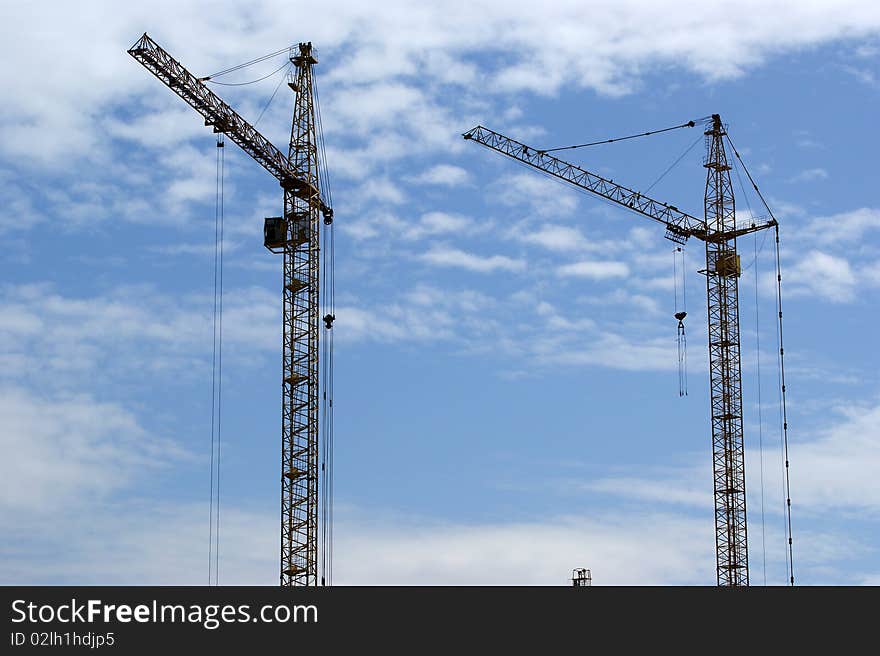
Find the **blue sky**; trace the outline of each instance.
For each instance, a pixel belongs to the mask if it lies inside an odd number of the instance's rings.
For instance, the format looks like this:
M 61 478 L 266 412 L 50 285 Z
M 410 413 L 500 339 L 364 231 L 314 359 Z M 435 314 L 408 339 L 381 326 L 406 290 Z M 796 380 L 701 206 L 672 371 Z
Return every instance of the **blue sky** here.
M 562 145 L 661 128 L 718 111 L 781 223 L 796 578 L 800 584 L 877 584 L 880 383 L 873 337 L 880 275 L 880 209 L 874 197 L 880 10 L 870 2 L 754 3 L 557 2 L 546 5 L 484 1 L 455 4 L 383 3 L 382 11 L 352 2 L 326 2 L 318 9 L 299 2 L 87 4 L 69 7 L 8 7 L 1 40 L 7 101 L 0 122 L 0 273 L 0 582 L 205 584 L 207 567 L 215 146 L 201 119 L 124 52 L 145 31 L 200 76 L 306 39 L 314 43 L 337 226 L 336 421 L 336 583 L 565 584 L 572 567 L 589 566 L 597 584 L 713 584 L 714 557 L 704 289 L 698 244 L 687 248 L 689 397 L 677 393 L 671 245 L 653 223 L 576 192 L 460 139 L 477 122 L 539 147 Z M 280 261 L 262 248 L 262 218 L 281 211 L 278 184 L 235 147 L 227 149 L 221 583 L 277 583 L 279 492 Z M 740 284 L 751 572 L 752 583 L 781 584 L 785 571 L 776 373 L 772 241 L 739 241 L 746 270 Z M 572 161 L 630 187 L 644 189 L 700 135 L 696 128 L 568 154 Z M 700 216 L 704 179 L 700 142 L 651 194 Z M 259 84 L 214 89 L 253 121 L 280 77 Z M 278 146 L 286 144 L 292 100 L 285 87 L 258 125 Z M 763 460 L 759 449 L 757 337 L 760 341 Z M 269 62 L 231 81 L 254 79 L 280 65 Z M 735 178 L 739 213 L 750 213 Z

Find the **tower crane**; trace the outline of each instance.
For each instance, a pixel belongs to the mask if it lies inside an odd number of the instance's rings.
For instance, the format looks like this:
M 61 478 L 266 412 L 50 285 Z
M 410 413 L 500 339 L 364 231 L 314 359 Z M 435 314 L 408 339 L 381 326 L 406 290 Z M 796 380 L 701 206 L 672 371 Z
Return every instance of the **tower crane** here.
M 723 142 L 727 132 L 718 114 L 713 114 L 705 129 L 707 149 L 704 166 L 707 170 L 704 203 L 704 218 L 701 219 L 560 159 L 545 150 L 536 149 L 482 126 L 477 126 L 463 134 L 464 139 L 474 142 L 664 225 L 666 229 L 665 237 L 680 245 L 692 237 L 705 242 L 707 297 L 708 301 L 709 365 L 714 484 L 714 504 L 717 584 L 721 586 L 747 586 L 749 582 L 739 320 L 738 305 L 738 280 L 741 270 L 736 241 L 738 237 L 776 227 L 778 243 L 778 224 L 774 218 L 740 227 L 736 224 L 735 205 L 727 158 Z
M 283 191 L 283 216 L 266 218 L 264 225 L 264 244 L 271 252 L 283 254 L 283 287 L 281 505 L 281 553 L 280 582 L 282 586 L 312 586 L 318 584 L 319 370 L 319 338 L 322 320 L 328 331 L 335 317 L 330 313 L 320 318 L 319 301 L 321 216 L 325 231 L 330 230 L 333 219 L 332 209 L 323 199 L 320 187 L 318 134 L 312 68 L 317 62 L 310 43 L 301 43 L 289 53 L 296 72 L 288 84 L 295 94 L 291 135 L 286 155 L 206 86 L 206 78 L 197 78 L 145 33 L 127 52 L 203 117 L 206 125 L 225 135 L 278 180 Z

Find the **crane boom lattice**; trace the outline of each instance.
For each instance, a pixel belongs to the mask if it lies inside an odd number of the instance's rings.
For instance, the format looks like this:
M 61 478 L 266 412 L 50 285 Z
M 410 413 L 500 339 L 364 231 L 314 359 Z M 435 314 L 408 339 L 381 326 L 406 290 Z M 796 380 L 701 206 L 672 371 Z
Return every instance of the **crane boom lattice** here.
M 671 239 L 683 244 L 689 236 L 702 233 L 704 225 L 701 220 L 679 210 L 675 207 L 649 197 L 563 160 L 544 151 L 533 148 L 482 126 L 477 126 L 463 135 L 466 140 L 472 140 L 491 149 L 520 161 L 536 169 L 623 206 L 631 210 L 665 225 Z

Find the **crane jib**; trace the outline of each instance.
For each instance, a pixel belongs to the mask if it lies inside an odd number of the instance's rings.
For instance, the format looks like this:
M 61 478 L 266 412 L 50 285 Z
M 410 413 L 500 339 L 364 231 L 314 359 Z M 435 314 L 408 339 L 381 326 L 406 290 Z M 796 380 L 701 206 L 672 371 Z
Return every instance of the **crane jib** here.
M 297 181 L 302 181 L 306 177 L 291 168 L 288 158 L 264 136 L 160 46 L 145 33 L 128 52 L 136 60 L 204 117 L 206 125 L 213 126 L 215 132 L 222 132 L 280 181 L 294 188 Z
M 776 220 L 724 232 L 713 232 L 707 228 L 705 221 L 681 211 L 676 206 L 661 202 L 549 154 L 545 151 L 531 147 L 480 125 L 463 134 L 464 139 L 473 141 L 522 162 L 580 188 L 590 192 L 658 222 L 667 227 L 666 237 L 677 243 L 684 243 L 690 236 L 705 241 L 725 241 L 776 225 Z

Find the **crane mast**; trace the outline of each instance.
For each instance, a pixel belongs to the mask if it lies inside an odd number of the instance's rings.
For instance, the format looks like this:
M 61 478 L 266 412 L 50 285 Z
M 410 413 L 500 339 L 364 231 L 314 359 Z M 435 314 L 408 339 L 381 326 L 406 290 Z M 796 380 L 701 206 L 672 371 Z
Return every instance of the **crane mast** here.
M 666 238 L 682 245 L 692 236 L 705 242 L 707 287 L 711 408 L 714 482 L 717 584 L 723 586 L 743 586 L 749 584 L 747 546 L 740 347 L 738 307 L 738 281 L 740 265 L 736 249 L 737 237 L 775 226 L 775 219 L 740 227 L 736 225 L 734 200 L 723 138 L 726 134 L 719 115 L 715 114 L 706 132 L 707 152 L 704 164 L 707 170 L 704 219 L 697 218 L 673 206 L 654 199 L 482 126 L 478 126 L 463 134 L 465 140 L 470 140 L 660 223 L 666 227 Z
M 746 587 L 749 583 L 748 560 L 740 344 L 738 305 L 738 283 L 740 264 L 736 249 L 736 236 L 725 237 L 735 231 L 735 202 L 723 140 L 725 132 L 718 114 L 712 116 L 712 126 L 706 131 L 707 155 L 704 163 L 707 173 L 704 201 L 707 232 L 710 237 L 705 240 L 706 262 L 709 362 L 713 464 L 717 580 L 719 585 Z
M 283 217 L 267 217 L 264 229 L 265 245 L 273 252 L 283 254 L 282 429 L 281 476 L 281 554 L 280 581 L 282 586 L 312 586 L 318 584 L 319 368 L 320 215 L 328 226 L 332 221 L 332 210 L 322 200 L 319 183 L 316 113 L 313 89 L 312 66 L 317 63 L 310 43 L 302 43 L 290 59 L 297 72 L 289 85 L 296 95 L 288 154 L 283 153 L 205 85 L 204 81 L 191 73 L 145 33 L 127 52 L 205 118 L 205 126 L 212 126 L 215 133 L 223 133 L 278 180 L 283 190 Z
M 319 215 L 320 207 L 316 121 L 312 90 L 312 66 L 318 62 L 312 55 L 311 44 L 300 44 L 300 54 L 292 59 L 297 69 L 294 87 L 296 96 L 289 147 L 289 161 L 311 193 L 299 194 L 293 187 L 284 191 L 284 228 L 287 232 L 283 247 L 284 286 L 283 308 L 282 474 L 281 586 L 317 585 L 318 565 L 318 419 L 319 403 L 318 344 L 320 327 L 319 308 Z

